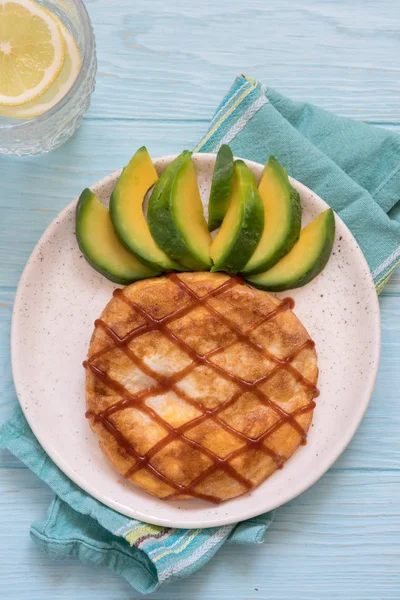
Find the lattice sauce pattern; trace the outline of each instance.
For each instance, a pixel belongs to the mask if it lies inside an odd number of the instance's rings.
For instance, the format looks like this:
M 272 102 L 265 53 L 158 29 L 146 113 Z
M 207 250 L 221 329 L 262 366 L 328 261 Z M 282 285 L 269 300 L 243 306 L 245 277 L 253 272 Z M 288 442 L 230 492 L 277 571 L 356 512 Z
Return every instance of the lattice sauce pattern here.
M 275 375 L 278 370 L 285 369 L 316 397 L 319 393 L 317 387 L 303 376 L 291 363 L 307 347 L 314 348 L 314 342 L 309 338 L 288 357 L 281 359 L 272 354 L 251 337 L 251 332 L 265 322 L 274 318 L 278 313 L 294 308 L 293 299 L 286 298 L 259 322 L 255 323 L 244 334 L 235 324 L 209 304 L 208 300 L 244 283 L 239 277 L 232 277 L 200 298 L 175 272 L 164 275 L 188 295 L 191 301 L 188 305 L 178 308 L 168 315 L 157 319 L 138 304 L 127 298 L 122 289 L 115 290 L 114 295 L 127 304 L 144 318 L 145 323 L 121 337 L 101 319 L 95 321 L 95 327 L 103 329 L 112 343 L 90 357 L 83 365 L 108 387 L 123 399 L 96 414 L 88 410 L 86 416 L 102 424 L 105 428 L 136 462 L 124 475 L 129 479 L 137 470 L 145 468 L 175 491 L 165 498 L 170 500 L 183 495 L 218 503 L 220 498 L 199 492 L 196 488 L 207 478 L 217 471 L 223 471 L 242 486 L 243 493 L 255 487 L 254 483 L 242 475 L 232 466 L 231 461 L 249 449 L 255 449 L 270 456 L 278 468 L 282 468 L 285 459 L 263 444 L 266 439 L 286 423 L 296 430 L 304 444 L 307 436 L 306 432 L 297 421 L 296 417 L 314 409 L 316 403 L 312 401 L 291 413 L 285 411 L 262 391 L 259 386 Z M 204 307 L 211 313 L 235 335 L 235 340 L 201 355 L 167 327 L 200 306 Z M 133 352 L 128 343 L 146 333 L 155 330 L 159 331 L 173 343 L 185 352 L 192 362 L 174 375 L 164 376 L 154 370 Z M 187 485 L 180 484 L 156 468 L 150 460 L 177 438 L 209 458 L 210 465 Z M 252 392 L 260 402 L 274 411 L 279 419 L 257 437 L 253 438 L 237 430 L 220 417 L 221 413 L 231 406 L 244 392 Z M 235 384 L 239 389 L 224 402 L 213 408 L 207 408 L 199 401 L 182 391 L 177 384 L 200 365 L 206 365 L 221 377 Z M 111 420 L 110 416 L 129 407 L 134 407 L 167 430 L 168 434 L 160 440 L 147 452 L 141 456 Z M 274 363 L 273 367 L 268 373 L 251 382 L 236 376 L 210 360 L 212 356 L 225 351 L 239 340 Z M 121 349 L 133 364 L 157 383 L 135 394 L 130 393 L 121 383 L 113 379 L 93 363 L 102 355 L 114 347 Z M 235 449 L 222 458 L 210 449 L 187 436 L 188 432 L 208 418 L 237 438 L 243 441 L 243 445 Z M 185 402 L 193 406 L 200 415 L 175 428 L 144 402 L 149 398 L 171 390 Z

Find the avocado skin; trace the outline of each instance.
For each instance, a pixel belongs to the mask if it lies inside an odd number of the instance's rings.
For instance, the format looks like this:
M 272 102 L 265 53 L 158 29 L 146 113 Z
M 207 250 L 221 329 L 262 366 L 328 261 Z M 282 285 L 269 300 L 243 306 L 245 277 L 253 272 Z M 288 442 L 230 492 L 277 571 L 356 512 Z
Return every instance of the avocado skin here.
M 85 188 L 78 199 L 75 215 L 76 221 L 76 237 L 78 245 L 85 259 L 90 265 L 95 270 L 111 281 L 121 285 L 128 285 L 136 280 L 159 276 L 162 273 L 148 268 L 148 274 L 144 274 L 136 278 L 126 278 L 117 276 L 111 272 L 104 266 L 100 266 L 98 263 L 94 262 L 86 248 L 82 228 L 82 218 L 89 208 L 89 203 L 94 195 L 92 191 L 88 188 Z
M 234 165 L 232 151 L 228 145 L 223 144 L 218 151 L 216 158 L 213 175 L 208 208 L 208 228 L 210 232 L 218 228 L 221 224 L 228 208 L 230 194 L 232 189 L 233 169 Z
M 285 283 L 277 284 L 263 285 L 246 278 L 247 282 L 254 287 L 265 290 L 279 292 L 298 288 L 304 286 L 317 276 L 325 267 L 330 257 L 334 242 L 335 236 L 335 219 L 333 209 L 327 209 L 327 217 L 325 221 L 325 228 L 326 238 L 321 252 L 311 266 L 306 270 L 302 276 L 296 279 L 289 280 Z
M 282 241 L 274 253 L 269 259 L 262 262 L 250 269 L 244 269 L 242 272 L 243 276 L 255 275 L 263 272 L 271 268 L 281 260 L 292 248 L 299 238 L 301 229 L 301 225 L 302 211 L 299 194 L 290 184 L 286 170 L 274 156 L 270 156 L 268 163 L 273 169 L 276 177 L 280 179 L 281 183 L 288 192 L 291 212 L 291 217 L 290 232 Z M 269 215 L 265 215 L 266 220 Z
M 163 231 L 164 230 L 162 218 L 159 218 L 161 210 L 163 215 L 169 212 L 168 206 L 166 207 L 162 206 L 164 200 L 171 189 L 172 184 L 177 172 L 184 161 L 191 157 L 192 153 L 185 150 L 172 161 L 164 171 L 155 185 L 149 199 L 147 217 L 150 230 L 156 242 L 160 248 L 164 249 L 158 242 L 154 233 L 155 231 L 158 237 L 164 238 Z
M 172 186 L 177 173 L 186 160 L 191 160 L 191 153 L 188 151 L 184 151 L 167 167 L 153 191 L 149 200 L 147 217 L 150 230 L 158 246 L 169 256 L 174 260 L 185 247 L 183 238 L 178 233 L 171 214 L 170 197 Z M 164 181 L 161 180 L 165 176 Z
M 187 257 L 187 245 L 175 222 L 173 215 L 171 201 L 171 195 L 174 181 L 179 170 L 184 166 L 185 162 L 191 160 L 191 151 L 184 151 L 170 164 L 157 183 L 149 199 L 148 212 L 147 218 L 151 233 L 158 246 L 170 257 L 182 265 L 182 270 L 209 270 L 209 267 L 193 257 Z M 164 184 L 160 183 L 165 172 L 168 178 Z
M 211 272 L 223 271 L 233 275 L 237 274 L 241 270 L 251 257 L 260 239 L 263 230 L 264 222 L 264 211 L 262 202 L 257 189 L 253 174 L 247 165 L 241 160 L 236 160 L 234 166 L 238 171 L 237 176 L 240 177 L 239 185 L 242 189 L 242 193 L 252 194 L 252 202 L 245 202 L 241 225 L 239 233 L 230 248 L 225 257 L 223 258 L 211 268 Z

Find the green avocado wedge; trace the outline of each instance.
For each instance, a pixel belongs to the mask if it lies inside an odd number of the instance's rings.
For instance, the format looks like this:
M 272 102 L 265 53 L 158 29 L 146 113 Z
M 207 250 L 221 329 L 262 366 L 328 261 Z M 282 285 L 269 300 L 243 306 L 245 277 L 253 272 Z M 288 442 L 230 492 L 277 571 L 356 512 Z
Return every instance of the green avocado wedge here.
M 186 151 L 173 161 L 169 167 L 170 171 L 170 182 L 160 191 L 155 188 L 149 200 L 148 213 L 148 221 L 151 232 L 157 244 L 166 254 L 189 270 L 209 270 L 211 266 L 211 259 L 209 254 L 211 239 L 204 216 L 195 170 L 191 157 L 191 153 Z
M 173 261 L 158 247 L 151 234 L 146 220 L 143 213 L 143 204 L 146 193 L 158 181 L 159 182 L 157 173 L 146 148 L 141 147 L 123 170 L 113 191 L 110 200 L 110 215 L 115 230 L 120 240 L 127 249 L 132 252 L 145 264 L 152 268 L 165 271 L 174 270 L 179 270 L 179 266 Z
M 299 239 L 290 252 L 285 256 L 273 267 L 263 273 L 245 278 L 251 285 L 268 291 L 282 291 L 303 286 L 309 282 L 321 272 L 327 264 L 333 246 L 335 234 L 335 217 L 332 209 L 328 209 L 311 222 L 301 231 Z
M 265 220 L 263 232 L 259 243 L 250 259 L 241 272 L 244 276 L 260 273 L 272 267 L 284 256 L 288 253 L 299 238 L 301 227 L 301 206 L 298 192 L 291 186 L 287 173 L 277 159 L 271 156 L 266 165 L 261 177 L 258 188 L 264 207 L 264 214 Z
M 233 172 L 233 156 L 229 145 L 223 144 L 218 151 L 216 158 L 213 175 L 209 200 L 208 209 L 208 228 L 210 232 L 220 227 L 227 210 L 232 186 Z
M 85 189 L 79 198 L 76 211 L 76 234 L 78 245 L 88 263 L 96 270 L 113 282 L 125 285 L 140 279 L 153 277 L 160 274 L 142 263 L 122 245 L 114 231 L 109 212 L 93 193 L 90 189 Z
M 227 211 L 219 231 L 211 246 L 211 255 L 214 265 L 211 271 L 223 271 L 234 274 L 240 271 L 249 260 L 259 242 L 264 226 L 264 210 L 261 198 L 258 192 L 255 180 L 252 172 L 242 160 L 235 160 L 234 167 L 232 189 Z

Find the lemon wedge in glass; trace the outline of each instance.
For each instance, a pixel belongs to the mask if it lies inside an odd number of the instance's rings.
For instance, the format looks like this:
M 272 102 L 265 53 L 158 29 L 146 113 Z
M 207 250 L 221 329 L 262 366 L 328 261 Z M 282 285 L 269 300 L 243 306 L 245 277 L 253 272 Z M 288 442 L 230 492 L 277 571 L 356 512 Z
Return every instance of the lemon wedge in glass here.
M 11 106 L 24 104 L 33 100 L 38 97 L 50 87 L 60 72 L 64 62 L 64 41 L 57 19 L 48 11 L 32 0 L 0 0 L 0 104 Z
M 45 92 L 35 99 L 25 104 L 18 106 L 6 106 L 0 105 L 0 114 L 11 117 L 23 119 L 39 116 L 53 107 L 62 99 L 72 86 L 75 81 L 80 69 L 81 64 L 80 53 L 74 38 L 65 26 L 59 21 L 59 26 L 64 39 L 65 51 L 65 59 L 61 71 L 51 86 Z

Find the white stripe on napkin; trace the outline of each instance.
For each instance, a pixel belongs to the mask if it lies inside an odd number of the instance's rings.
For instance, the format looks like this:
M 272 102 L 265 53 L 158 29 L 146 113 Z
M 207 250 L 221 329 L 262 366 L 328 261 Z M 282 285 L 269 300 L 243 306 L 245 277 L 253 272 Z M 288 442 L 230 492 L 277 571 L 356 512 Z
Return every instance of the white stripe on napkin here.
M 235 124 L 225 135 L 215 147 L 214 146 L 213 152 L 217 152 L 223 144 L 227 144 L 235 138 L 250 120 L 256 113 L 259 109 L 269 101 L 264 94 L 254 102 L 238 120 Z
M 221 527 L 216 533 L 215 535 L 210 538 L 201 546 L 194 551 L 193 554 L 162 571 L 159 575 L 159 581 L 161 582 L 166 580 L 172 575 L 180 572 L 197 561 L 229 534 L 232 530 L 234 526 L 230 525 Z
M 394 260 L 400 256 L 400 245 L 389 257 L 376 268 L 372 274 L 372 275 L 374 279 L 382 273 Z

